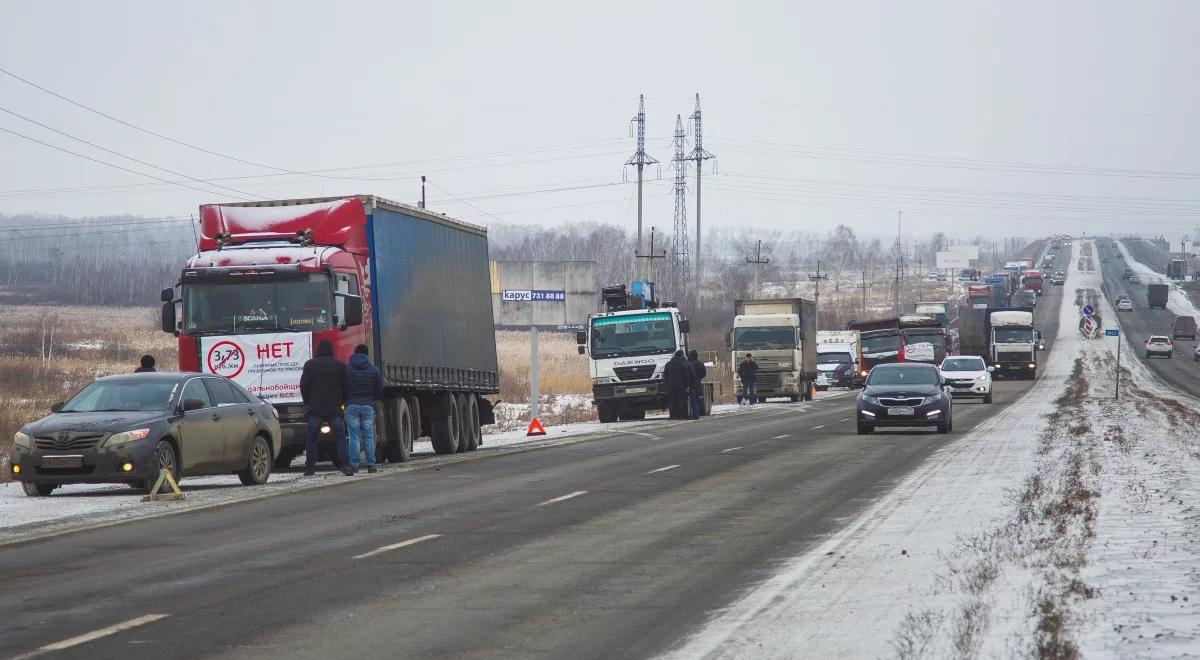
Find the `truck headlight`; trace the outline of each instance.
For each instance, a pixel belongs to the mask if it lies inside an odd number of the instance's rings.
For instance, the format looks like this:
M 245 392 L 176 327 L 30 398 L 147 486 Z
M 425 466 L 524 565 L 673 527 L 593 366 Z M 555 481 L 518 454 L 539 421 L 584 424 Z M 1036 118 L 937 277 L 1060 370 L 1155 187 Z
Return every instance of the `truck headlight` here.
M 13 443 L 14 447 L 20 447 L 26 449 L 32 449 L 32 438 L 28 434 L 18 431 L 14 436 Z
M 138 440 L 144 439 L 150 435 L 150 428 L 143 428 L 119 433 L 111 435 L 105 442 L 103 446 L 108 447 L 124 444 Z
M 614 379 L 611 377 L 602 376 L 593 378 L 593 383 L 597 385 L 601 385 L 608 384 L 612 383 Z

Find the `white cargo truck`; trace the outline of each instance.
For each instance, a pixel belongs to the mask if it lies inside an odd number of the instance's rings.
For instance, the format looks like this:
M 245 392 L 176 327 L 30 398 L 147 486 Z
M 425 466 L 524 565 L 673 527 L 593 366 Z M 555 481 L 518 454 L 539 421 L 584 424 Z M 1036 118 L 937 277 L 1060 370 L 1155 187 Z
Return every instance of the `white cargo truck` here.
M 735 314 L 732 341 L 732 366 L 736 380 L 737 366 L 748 352 L 758 364 L 757 379 L 757 395 L 760 401 L 773 397 L 787 397 L 792 401 L 811 400 L 817 372 L 815 305 L 813 301 L 800 298 L 783 299 L 745 300 L 735 301 Z M 741 382 L 737 380 L 737 389 L 741 396 Z
M 817 391 L 824 391 L 832 387 L 854 387 L 858 374 L 862 369 L 860 333 L 855 330 L 817 331 L 817 366 L 818 374 L 815 383 Z M 851 365 L 843 370 L 843 365 Z

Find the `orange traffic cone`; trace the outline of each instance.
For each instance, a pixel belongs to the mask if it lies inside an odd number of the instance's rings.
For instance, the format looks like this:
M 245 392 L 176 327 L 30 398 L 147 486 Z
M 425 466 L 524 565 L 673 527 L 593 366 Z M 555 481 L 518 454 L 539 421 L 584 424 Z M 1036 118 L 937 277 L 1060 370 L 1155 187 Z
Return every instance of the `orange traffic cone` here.
M 544 428 L 540 421 L 535 416 L 530 423 L 527 432 L 527 437 L 538 436 L 542 436 L 546 435 Z

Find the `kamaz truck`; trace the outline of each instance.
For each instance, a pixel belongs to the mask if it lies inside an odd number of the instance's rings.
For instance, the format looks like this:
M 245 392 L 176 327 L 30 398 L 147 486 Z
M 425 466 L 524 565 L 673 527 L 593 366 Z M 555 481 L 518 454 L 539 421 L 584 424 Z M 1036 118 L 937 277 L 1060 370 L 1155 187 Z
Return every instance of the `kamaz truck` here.
M 1041 345 L 1039 334 L 1033 324 L 1033 309 L 1028 307 L 974 309 L 965 304 L 961 311 L 959 325 L 960 353 L 964 355 L 978 355 L 995 369 L 995 375 L 1034 378 L 1038 363 L 1037 353 Z
M 429 436 L 436 452 L 445 454 L 476 449 L 482 441 L 481 426 L 494 423 L 493 406 L 483 395 L 498 393 L 499 385 L 491 301 L 486 229 L 420 208 L 365 195 L 358 196 L 203 205 L 200 209 L 200 233 L 196 255 L 188 260 L 174 286 L 162 291 L 161 329 L 178 337 L 178 369 L 224 375 L 275 406 L 282 428 L 281 449 L 274 460 L 282 468 L 305 450 L 307 423 L 299 386 L 302 367 L 323 340 L 331 341 L 336 359 L 346 362 L 359 344 L 368 346 L 370 358 L 382 373 L 385 387 L 379 410 L 378 454 L 390 461 L 408 461 L 416 437 Z M 332 434 L 319 445 L 322 455 L 337 461 Z
M 589 373 L 592 381 L 593 401 L 601 423 L 644 419 L 648 411 L 668 409 L 667 391 L 663 381 L 663 369 L 676 351 L 688 351 L 689 322 L 673 302 L 666 302 L 660 306 L 653 294 L 653 285 L 636 281 L 628 288 L 624 285 L 604 287 L 601 293 L 607 311 L 589 315 L 585 329 L 577 334 L 580 353 L 588 355 Z M 713 383 L 702 383 L 702 416 L 710 413 L 713 397 Z
M 732 366 L 739 396 L 741 392 L 741 381 L 736 379 L 736 369 L 746 353 L 751 353 L 758 364 L 757 377 L 757 394 L 760 400 L 772 397 L 787 397 L 792 401 L 811 400 L 817 375 L 817 336 L 815 324 L 815 302 L 803 298 L 736 300 L 732 344 Z

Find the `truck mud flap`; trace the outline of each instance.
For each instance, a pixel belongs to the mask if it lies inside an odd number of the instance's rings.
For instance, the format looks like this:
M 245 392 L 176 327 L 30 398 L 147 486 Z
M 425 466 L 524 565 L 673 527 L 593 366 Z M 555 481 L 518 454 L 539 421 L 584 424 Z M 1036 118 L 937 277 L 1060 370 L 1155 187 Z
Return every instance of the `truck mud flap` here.
M 488 399 L 481 397 L 477 397 L 478 401 L 479 419 L 481 425 L 490 425 L 495 424 L 494 404 Z

